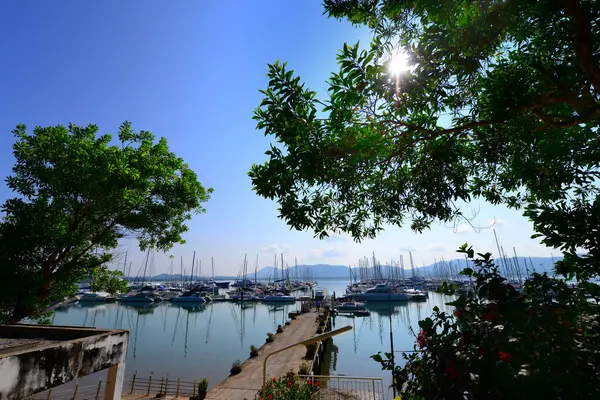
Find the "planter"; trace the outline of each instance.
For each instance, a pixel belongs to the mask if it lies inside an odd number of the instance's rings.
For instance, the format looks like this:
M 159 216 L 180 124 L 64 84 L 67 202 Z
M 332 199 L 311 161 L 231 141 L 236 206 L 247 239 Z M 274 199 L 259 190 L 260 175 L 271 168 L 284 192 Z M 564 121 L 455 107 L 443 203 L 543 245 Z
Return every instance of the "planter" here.
M 258 352 L 251 352 L 250 355 L 251 358 L 253 358 L 258 356 Z
M 195 396 L 192 396 L 188 399 L 193 400 L 204 400 L 206 398 L 207 394 L 207 392 L 204 392 L 200 393 Z
M 230 373 L 231 375 L 235 375 L 239 374 L 242 370 L 241 367 L 234 367 L 230 369 Z

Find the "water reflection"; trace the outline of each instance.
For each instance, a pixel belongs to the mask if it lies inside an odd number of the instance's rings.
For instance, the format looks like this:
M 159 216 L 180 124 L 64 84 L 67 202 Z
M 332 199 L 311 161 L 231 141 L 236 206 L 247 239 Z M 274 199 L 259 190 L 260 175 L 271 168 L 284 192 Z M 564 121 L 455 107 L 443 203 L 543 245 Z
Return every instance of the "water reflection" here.
M 128 329 L 130 333 L 126 367 L 126 378 L 130 377 L 137 371 L 140 376 L 148 377 L 152 371 L 160 378 L 168 373 L 171 377 L 189 381 L 207 378 L 213 386 L 227 377 L 233 361 L 248 359 L 250 345 L 261 346 L 265 341 L 267 332 L 275 332 L 278 325 L 284 325 L 289 318 L 287 314 L 299 307 L 295 304 L 248 302 L 231 303 L 227 302 L 215 302 L 201 305 L 180 303 L 176 304 L 114 303 L 81 303 L 56 311 L 53 323 L 60 325 L 80 325 L 111 329 Z M 453 298 L 431 293 L 429 299 L 423 302 L 398 303 L 389 305 L 384 303 L 366 303 L 366 309 L 370 312 L 370 316 L 350 318 L 338 315 L 333 322 L 336 326 L 353 325 L 353 331 L 335 337 L 329 365 L 332 374 L 388 377 L 378 364 L 368 358 L 379 351 L 389 351 L 390 318 L 392 323 L 395 351 L 412 350 L 415 339 L 410 328 L 418 330 L 417 321 L 431 315 L 431 308 L 436 305 L 443 311 L 451 312 L 454 308 L 443 305 Z M 324 282 L 319 284 L 332 292 L 342 293 L 347 283 L 340 280 L 338 286 L 331 286 Z

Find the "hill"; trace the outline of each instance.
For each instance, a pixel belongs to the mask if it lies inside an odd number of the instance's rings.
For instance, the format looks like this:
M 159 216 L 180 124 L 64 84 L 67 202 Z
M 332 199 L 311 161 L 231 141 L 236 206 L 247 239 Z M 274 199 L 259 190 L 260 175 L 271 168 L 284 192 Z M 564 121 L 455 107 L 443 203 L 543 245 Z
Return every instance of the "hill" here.
M 300 265 L 287 268 L 286 273 L 292 278 L 317 280 L 326 278 L 333 279 L 350 279 L 351 273 L 360 279 L 359 271 L 355 268 L 351 270 L 348 266 L 340 265 L 317 264 L 315 265 Z M 553 262 L 563 258 L 555 256 L 554 261 L 549 257 L 522 257 L 514 258 L 500 259 L 495 261 L 505 275 L 513 275 L 516 271 L 518 264 L 523 275 L 528 271 L 541 273 L 546 272 L 551 273 L 553 269 Z M 455 259 L 415 268 L 415 276 L 433 276 L 444 275 L 451 271 L 455 273 L 465 268 L 467 264 L 464 259 Z M 281 269 L 267 266 L 257 272 L 257 278 L 261 280 L 281 278 Z M 179 274 L 160 274 L 146 279 L 152 281 L 189 280 L 189 275 L 183 277 Z M 390 275 L 401 276 L 400 268 L 383 265 L 381 270 L 384 277 Z M 215 280 L 234 280 L 236 276 L 215 276 Z M 411 268 L 405 264 L 405 276 L 409 278 L 412 274 Z M 255 273 L 249 272 L 248 278 L 253 279 Z M 194 280 L 201 279 L 195 275 Z M 135 280 L 132 276 L 129 280 Z M 470 267 L 474 266 L 469 262 Z

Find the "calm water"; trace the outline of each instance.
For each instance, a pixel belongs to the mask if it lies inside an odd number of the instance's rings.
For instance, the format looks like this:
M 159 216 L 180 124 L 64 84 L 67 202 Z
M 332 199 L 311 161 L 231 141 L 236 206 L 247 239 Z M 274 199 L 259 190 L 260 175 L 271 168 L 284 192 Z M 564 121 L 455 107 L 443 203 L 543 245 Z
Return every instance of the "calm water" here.
M 289 311 L 297 309 L 297 305 L 283 305 L 215 303 L 204 306 L 178 305 L 167 302 L 153 305 L 121 305 L 117 303 L 97 304 L 81 303 L 56 311 L 53 321 L 55 325 L 78 325 L 112 329 L 121 328 L 130 330 L 130 335 L 125 376 L 129 377 L 136 373 L 146 376 L 151 374 L 191 381 L 208 377 L 211 387 L 223 380 L 229 373 L 231 363 L 238 359 L 243 361 L 248 358 L 250 345 L 263 346 L 267 332 L 275 332 L 277 325 L 285 323 Z M 410 327 L 418 331 L 418 320 L 429 316 L 434 305 L 444 308 L 444 303 L 451 300 L 447 297 L 431 292 L 427 301 L 395 304 L 382 304 L 368 305 L 371 316 L 358 318 L 336 317 L 334 323 L 337 328 L 350 324 L 354 329 L 334 338 L 335 346 L 330 365 L 330 373 L 351 376 L 363 376 L 384 377 L 386 388 L 390 383 L 390 376 L 368 357 L 380 351 L 390 351 L 390 315 L 396 350 L 412 350 L 414 341 Z M 347 282 L 339 280 L 322 280 L 318 283 L 330 293 L 344 294 Z

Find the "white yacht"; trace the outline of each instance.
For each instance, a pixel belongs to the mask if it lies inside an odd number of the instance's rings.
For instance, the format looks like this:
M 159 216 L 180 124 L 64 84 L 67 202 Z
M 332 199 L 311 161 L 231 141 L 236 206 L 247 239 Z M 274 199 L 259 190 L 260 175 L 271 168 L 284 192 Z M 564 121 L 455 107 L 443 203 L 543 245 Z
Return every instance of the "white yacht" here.
M 80 297 L 79 301 L 82 302 L 106 302 L 109 295 L 108 293 L 100 292 L 87 292 Z
M 127 302 L 146 303 L 152 303 L 154 302 L 154 298 L 151 294 L 141 293 L 136 293 L 138 294 L 129 295 L 125 295 L 120 298 L 121 303 L 122 302 Z
M 199 294 L 201 293 L 193 292 L 186 292 L 181 295 L 182 296 L 177 296 L 172 298 L 171 301 L 175 303 L 178 302 L 183 302 L 204 303 L 207 301 Z
M 355 300 L 370 302 L 390 302 L 409 301 L 409 296 L 404 293 L 397 293 L 394 289 L 390 287 L 386 284 L 378 284 L 374 287 L 360 294 L 356 294 L 353 296 Z
M 279 293 L 272 295 L 268 295 L 263 298 L 264 303 L 265 302 L 296 302 L 296 297 L 292 296 L 285 295 L 281 293 Z

